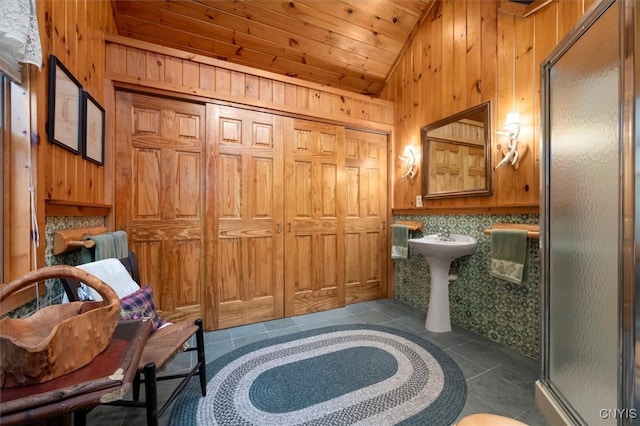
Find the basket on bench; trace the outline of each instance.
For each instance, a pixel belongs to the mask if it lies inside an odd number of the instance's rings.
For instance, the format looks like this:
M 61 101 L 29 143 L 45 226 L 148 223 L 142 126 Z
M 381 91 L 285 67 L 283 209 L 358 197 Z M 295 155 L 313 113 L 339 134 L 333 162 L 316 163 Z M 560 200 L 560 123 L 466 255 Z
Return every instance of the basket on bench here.
M 81 280 L 95 289 L 104 299 L 99 302 L 76 302 L 68 304 L 47 306 L 28 317 L 19 319 L 5 318 L 0 321 L 0 388 L 5 388 L 42 383 L 75 371 L 88 364 L 109 345 L 114 331 L 117 325 L 120 306 L 119 298 L 113 290 L 99 279 L 82 270 L 66 265 L 56 265 L 35 270 L 26 274 L 10 283 L 0 291 L 0 304 L 13 293 L 34 283 L 54 278 L 63 278 Z

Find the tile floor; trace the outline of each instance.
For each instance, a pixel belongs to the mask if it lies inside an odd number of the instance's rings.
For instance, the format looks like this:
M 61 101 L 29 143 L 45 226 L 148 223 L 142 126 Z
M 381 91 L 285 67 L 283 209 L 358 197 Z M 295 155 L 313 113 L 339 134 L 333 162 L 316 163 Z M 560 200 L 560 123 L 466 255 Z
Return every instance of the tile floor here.
M 332 325 L 364 323 L 384 325 L 410 331 L 435 343 L 449 354 L 459 366 L 467 379 L 468 391 L 467 400 L 459 418 L 478 412 L 499 414 L 514 418 L 532 426 L 542 426 L 548 424 L 536 408 L 534 400 L 534 383 L 539 373 L 539 363 L 514 351 L 496 344 L 485 338 L 455 326 L 453 331 L 448 333 L 432 333 L 424 330 L 425 313 L 393 299 L 385 299 L 350 305 L 344 308 L 276 320 L 205 333 L 207 362 L 243 345 L 266 338 Z M 88 426 L 137 426 L 145 424 L 145 409 L 99 406 L 89 413 L 87 421 Z M 196 358 L 194 352 L 177 356 L 167 368 L 173 371 L 183 369 Z M 171 381 L 165 381 L 159 385 L 159 399 L 167 398 L 172 390 Z M 160 419 L 160 425 L 169 425 L 171 406 Z

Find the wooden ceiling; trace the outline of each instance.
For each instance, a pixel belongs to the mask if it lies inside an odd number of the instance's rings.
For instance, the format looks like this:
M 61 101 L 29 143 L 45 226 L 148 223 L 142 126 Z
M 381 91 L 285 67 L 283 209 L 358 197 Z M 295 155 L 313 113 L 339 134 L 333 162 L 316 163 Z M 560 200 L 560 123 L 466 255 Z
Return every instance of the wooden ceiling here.
M 401 54 L 426 15 L 434 0 L 242 0 L 235 1 L 204 0 L 112 0 L 118 32 L 121 35 L 268 71 L 354 92 L 371 95 L 378 95 Z

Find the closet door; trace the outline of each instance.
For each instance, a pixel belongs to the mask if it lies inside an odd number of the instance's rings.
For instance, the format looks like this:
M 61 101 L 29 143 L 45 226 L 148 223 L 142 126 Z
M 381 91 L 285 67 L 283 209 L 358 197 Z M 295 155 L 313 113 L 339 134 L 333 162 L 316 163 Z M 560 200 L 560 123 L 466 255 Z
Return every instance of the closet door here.
M 116 94 L 115 228 L 125 230 L 128 234 L 130 248 L 137 254 L 141 276 L 141 284 L 152 285 L 155 305 L 169 321 L 185 318 L 195 319 L 201 316 L 200 302 L 204 272 L 203 254 L 204 202 L 204 171 L 205 107 L 198 104 L 119 91 Z
M 346 207 L 345 212 L 346 304 L 361 302 L 386 297 L 387 293 L 387 267 L 388 263 L 387 224 L 387 141 L 386 135 L 346 129 L 345 133 L 346 181 Z
M 286 220 L 285 239 L 285 315 L 290 316 L 345 306 L 345 275 L 344 212 L 346 188 L 345 184 L 344 131 L 342 127 L 294 119 L 285 118 L 285 216 Z
M 217 315 L 218 329 L 283 317 L 283 172 L 282 152 L 283 138 L 282 117 L 275 115 L 222 106 L 210 105 L 212 119 L 209 125 L 210 137 L 213 144 L 213 182 L 207 187 L 208 196 L 215 199 L 215 211 L 207 218 L 216 225 L 211 231 L 215 237 L 213 241 L 213 281 L 215 304 L 214 315 Z

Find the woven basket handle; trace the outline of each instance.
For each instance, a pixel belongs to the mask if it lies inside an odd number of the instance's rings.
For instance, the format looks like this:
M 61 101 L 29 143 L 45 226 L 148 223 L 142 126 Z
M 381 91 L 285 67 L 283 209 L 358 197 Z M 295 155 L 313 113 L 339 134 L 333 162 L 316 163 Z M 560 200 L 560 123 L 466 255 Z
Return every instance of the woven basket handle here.
M 114 290 L 97 277 L 75 267 L 67 265 L 55 265 L 38 269 L 27 273 L 9 283 L 0 290 L 0 303 L 7 299 L 13 293 L 31 284 L 48 279 L 57 278 L 72 278 L 83 282 L 97 291 L 102 296 L 105 306 L 119 301 L 119 298 Z

